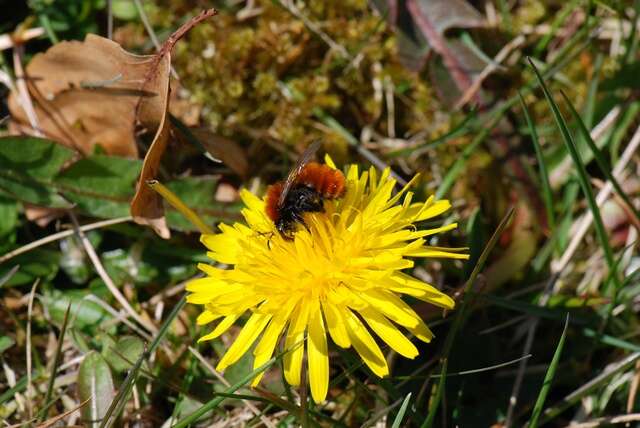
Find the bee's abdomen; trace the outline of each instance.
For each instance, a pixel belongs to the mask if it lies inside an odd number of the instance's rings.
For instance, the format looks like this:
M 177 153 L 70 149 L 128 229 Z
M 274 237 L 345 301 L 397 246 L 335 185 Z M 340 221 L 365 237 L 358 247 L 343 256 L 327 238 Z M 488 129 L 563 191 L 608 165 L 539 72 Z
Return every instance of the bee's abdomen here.
M 330 199 L 335 199 L 344 196 L 345 190 L 345 177 L 341 171 L 333 169 L 327 165 L 311 162 L 302 169 L 296 181 L 314 188 L 323 198 Z

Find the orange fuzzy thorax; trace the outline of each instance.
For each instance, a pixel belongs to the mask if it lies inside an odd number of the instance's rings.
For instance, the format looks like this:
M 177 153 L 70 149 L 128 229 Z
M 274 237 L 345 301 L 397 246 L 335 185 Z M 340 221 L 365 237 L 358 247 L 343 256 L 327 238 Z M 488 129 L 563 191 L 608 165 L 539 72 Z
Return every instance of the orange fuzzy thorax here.
M 283 189 L 284 183 L 282 182 L 278 182 L 274 184 L 269 186 L 268 186 L 267 190 L 265 210 L 268 216 L 272 221 L 276 222 L 279 217 L 278 206 L 278 202 Z
M 295 178 L 292 186 L 303 185 L 313 188 L 323 199 L 335 199 L 344 196 L 345 190 L 345 177 L 341 171 L 333 169 L 326 165 L 313 162 L 311 162 L 306 165 Z M 281 181 L 267 187 L 265 210 L 268 216 L 272 221 L 277 222 L 280 216 L 280 209 L 279 202 L 285 183 Z
M 341 171 L 333 169 L 326 165 L 313 162 L 309 162 L 302 170 L 296 178 L 297 183 L 304 184 L 315 189 L 323 198 L 330 199 L 335 199 L 343 196 L 345 192 L 345 177 Z

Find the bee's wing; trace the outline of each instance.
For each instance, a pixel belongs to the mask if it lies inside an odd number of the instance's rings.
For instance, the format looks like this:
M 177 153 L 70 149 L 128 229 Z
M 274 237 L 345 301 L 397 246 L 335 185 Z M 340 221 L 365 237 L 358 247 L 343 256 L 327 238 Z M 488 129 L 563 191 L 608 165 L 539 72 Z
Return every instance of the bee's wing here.
M 302 170 L 307 163 L 313 158 L 316 152 L 319 148 L 321 144 L 320 141 L 316 141 L 308 146 L 302 154 L 298 160 L 295 166 L 288 175 L 278 201 L 278 206 L 281 206 L 285 200 L 288 193 L 292 186 L 295 182 L 296 178 Z

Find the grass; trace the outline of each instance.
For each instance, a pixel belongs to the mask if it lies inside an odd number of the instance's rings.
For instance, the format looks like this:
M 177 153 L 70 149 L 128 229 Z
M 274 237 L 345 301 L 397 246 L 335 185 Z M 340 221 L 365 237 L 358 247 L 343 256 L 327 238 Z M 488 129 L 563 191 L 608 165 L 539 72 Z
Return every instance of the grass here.
M 266 2 L 227 4 L 217 16 L 194 27 L 172 51 L 172 81 L 170 145 L 150 185 L 166 199 L 171 238 L 164 241 L 129 217 L 129 203 L 143 156 L 152 140 L 125 117 L 95 140 L 132 132 L 140 159 L 125 159 L 97 145 L 81 156 L 61 133 L 44 142 L 19 134 L 31 125 L 27 117 L 18 125 L 17 99 L 24 102 L 20 69 L 60 40 L 77 39 L 113 28 L 113 39 L 131 53 L 151 54 L 179 27 L 200 11 L 195 0 L 173 2 L 86 2 L 82 9 L 63 2 L 30 2 L 0 17 L 0 33 L 42 26 L 42 35 L 0 58 L 3 110 L 0 121 L 0 411 L 0 419 L 8 425 L 170 426 L 177 428 L 206 426 L 329 427 L 375 426 L 432 428 L 456 426 L 561 427 L 573 422 L 596 427 L 622 421 L 638 424 L 638 323 L 640 204 L 637 149 L 640 118 L 634 72 L 640 63 L 639 3 L 572 0 L 564 4 L 498 1 L 465 13 L 453 4 L 448 12 L 481 17 L 488 26 L 445 31 L 447 46 L 432 46 L 429 56 L 417 56 L 434 35 L 412 40 L 410 27 L 389 24 L 394 15 L 382 2 L 311 5 Z M 354 352 L 329 342 L 330 382 L 326 401 L 313 403 L 305 379 L 299 387 L 285 384 L 283 369 L 284 346 L 276 347 L 275 356 L 254 370 L 252 349 L 222 374 L 214 369 L 246 319 L 212 342 L 196 343 L 211 328 L 198 325 L 199 306 L 187 303 L 185 283 L 199 274 L 196 263 L 208 261 L 198 233 L 214 231 L 218 223 L 244 222 L 237 193 L 242 187 L 263 196 L 267 185 L 283 178 L 298 153 L 317 139 L 339 167 L 356 162 L 362 170 L 391 168 L 400 185 L 421 174 L 411 187 L 414 202 L 432 196 L 449 199 L 454 207 L 435 222 L 416 225 L 420 229 L 458 222 L 458 229 L 425 238 L 430 246 L 468 248 L 470 262 L 419 258 L 406 272 L 441 289 L 457 302 L 454 311 L 443 311 L 410 296 L 404 299 L 436 333 L 429 344 L 410 338 L 421 354 L 408 360 L 378 341 L 391 372 L 379 379 Z M 524 40 L 483 82 L 473 102 L 459 111 L 453 108 L 464 92 L 451 77 L 450 62 L 476 58 L 479 70 L 461 70 L 472 81 L 506 44 L 522 33 Z M 48 131 L 46 117 L 58 117 L 52 99 L 29 92 L 32 103 L 49 102 L 46 114 L 39 110 L 41 129 Z M 100 93 L 106 94 L 128 81 L 103 76 L 82 80 L 106 82 Z M 71 120 L 76 137 L 97 124 Z M 95 380 L 96 391 L 83 400 L 89 380 Z M 258 388 L 248 386 L 254 377 L 265 372 Z M 83 107 L 99 117 L 104 105 Z M 38 79 L 64 75 L 53 69 Z M 39 283 L 30 303 L 31 285 Z M 105 415 L 89 422 L 86 415 Z

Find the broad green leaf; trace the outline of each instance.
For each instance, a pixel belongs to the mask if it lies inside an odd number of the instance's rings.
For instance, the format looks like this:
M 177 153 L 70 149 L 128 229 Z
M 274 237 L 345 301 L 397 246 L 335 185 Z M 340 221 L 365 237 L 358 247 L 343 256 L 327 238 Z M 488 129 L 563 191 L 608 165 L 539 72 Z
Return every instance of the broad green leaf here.
M 115 17 L 121 20 L 130 21 L 138 18 L 138 13 L 134 2 L 130 0 L 112 0 L 112 12 Z
M 202 176 L 198 177 L 186 177 L 166 183 L 166 186 L 173 192 L 190 208 L 197 213 L 204 222 L 211 226 L 218 222 L 221 218 L 227 218 L 237 214 L 239 210 L 237 205 L 225 204 L 219 202 L 215 200 L 215 192 L 218 181 L 216 177 L 208 176 Z M 190 222 L 175 210 L 167 206 L 166 215 L 170 228 L 186 231 L 192 231 L 196 230 Z
M 67 162 L 71 161 L 74 155 L 73 151 L 50 140 L 32 137 L 4 137 L 0 139 L 0 164 L 5 168 L 20 172 L 29 177 L 36 179 L 51 180 Z
M 2 200 L 17 200 L 46 207 L 58 208 L 62 207 L 69 208 L 74 204 L 81 213 L 100 218 L 115 218 L 129 215 L 129 205 L 134 193 L 137 179 L 142 166 L 142 161 L 98 154 L 72 162 L 74 153 L 68 149 L 52 141 L 34 138 L 10 137 L 0 139 L 0 198 L 0 214 L 3 214 Z M 166 184 L 207 223 L 213 225 L 223 218 L 229 219 L 238 216 L 239 206 L 235 204 L 224 204 L 215 200 L 217 178 L 209 176 L 199 177 L 184 177 Z M 170 226 L 179 230 L 194 231 L 194 227 L 175 210 L 169 210 L 167 214 Z M 13 227 L 14 215 L 2 215 L 0 219 L 0 237 L 4 229 Z
M 62 325 L 67 307 L 71 303 L 70 315 L 73 327 L 83 330 L 87 330 L 96 329 L 102 322 L 114 318 L 105 309 L 96 302 L 86 299 L 87 293 L 83 290 L 66 290 L 64 291 L 54 290 L 50 292 L 46 291 L 43 297 L 43 303 L 51 315 L 54 322 Z
M 22 285 L 33 282 L 38 278 L 44 281 L 51 280 L 57 274 L 59 267 L 60 252 L 38 249 L 28 253 L 17 256 L 11 260 L 11 263 L 0 264 L 0 279 L 18 265 L 21 267 L 1 286 L 5 287 Z
M 26 202 L 49 207 L 69 207 L 68 203 L 56 193 L 51 183 L 55 175 L 67 162 L 71 161 L 74 153 L 70 150 L 49 140 L 29 137 L 6 137 L 0 139 L 0 193 Z
M 78 395 L 81 403 L 89 398 L 89 402 L 81 408 L 82 418 L 82 422 L 87 426 L 95 428 L 99 426 L 109 407 L 115 395 L 114 383 L 110 369 L 103 357 L 95 351 L 91 351 L 85 357 L 80 366 L 78 374 Z
M 54 180 L 56 188 L 64 194 L 66 198 L 75 203 L 81 212 L 87 213 L 97 217 L 106 218 L 122 217 L 129 214 L 129 204 L 141 166 L 141 161 L 112 156 L 95 155 L 88 158 L 80 160 L 59 174 Z
M 116 343 L 109 346 L 103 351 L 104 358 L 115 372 L 122 373 L 130 369 L 140 357 L 144 351 L 144 344 L 142 340 L 135 336 L 123 336 L 118 339 Z
M 0 336 L 0 356 L 5 351 L 10 348 L 15 344 L 15 342 L 11 337 L 7 336 Z
M 59 265 L 60 267 L 71 280 L 74 283 L 79 285 L 84 284 L 90 279 L 93 274 L 93 269 L 77 236 L 74 235 L 61 240 L 59 244 L 60 245 L 61 255 Z
M 18 205 L 15 199 L 2 196 L 0 196 L 0 238 L 3 237 L 12 232 L 17 225 L 18 221 Z

